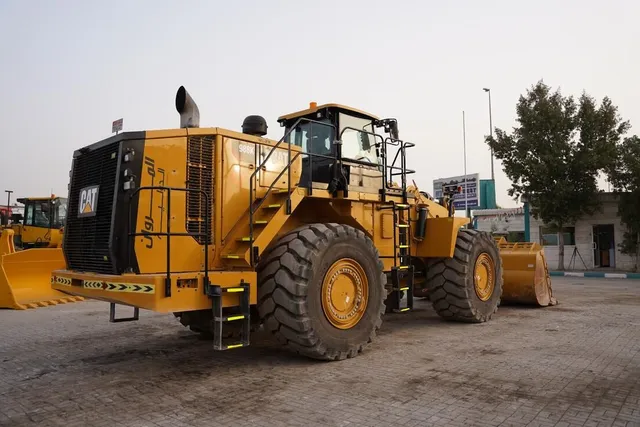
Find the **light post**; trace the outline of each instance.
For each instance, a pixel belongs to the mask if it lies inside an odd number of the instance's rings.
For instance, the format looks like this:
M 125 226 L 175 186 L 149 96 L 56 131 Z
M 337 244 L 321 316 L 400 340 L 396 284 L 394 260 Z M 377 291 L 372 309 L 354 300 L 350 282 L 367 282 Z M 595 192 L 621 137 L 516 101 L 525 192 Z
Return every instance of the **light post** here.
M 493 128 L 492 123 L 492 118 L 491 97 L 491 93 L 490 88 L 483 88 L 484 91 L 488 93 L 489 110 L 490 132 L 490 136 L 491 138 L 493 134 L 492 131 Z M 491 153 L 491 179 L 495 182 L 494 170 L 494 166 L 493 149 L 492 148 L 490 149 Z
M 10 202 L 11 194 L 14 192 L 11 190 L 5 190 L 5 191 L 7 194 L 7 209 L 10 209 Z

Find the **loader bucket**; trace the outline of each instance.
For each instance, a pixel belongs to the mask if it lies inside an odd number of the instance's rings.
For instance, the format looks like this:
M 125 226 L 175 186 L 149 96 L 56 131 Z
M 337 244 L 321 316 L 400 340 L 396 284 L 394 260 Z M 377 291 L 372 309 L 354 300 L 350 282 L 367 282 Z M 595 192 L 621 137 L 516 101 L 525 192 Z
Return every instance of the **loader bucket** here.
M 552 292 L 551 281 L 543 248 L 538 243 L 509 243 L 503 238 L 495 239 L 500 252 L 503 264 L 503 276 L 504 280 L 502 296 L 502 302 L 541 306 L 557 305 L 557 301 Z
M 16 252 L 13 245 L 13 230 L 4 230 L 0 236 L 0 308 L 23 309 L 42 307 L 64 303 L 82 301 L 83 298 L 66 294 L 52 288 L 51 283 L 52 271 L 67 268 L 61 248 L 35 248 Z

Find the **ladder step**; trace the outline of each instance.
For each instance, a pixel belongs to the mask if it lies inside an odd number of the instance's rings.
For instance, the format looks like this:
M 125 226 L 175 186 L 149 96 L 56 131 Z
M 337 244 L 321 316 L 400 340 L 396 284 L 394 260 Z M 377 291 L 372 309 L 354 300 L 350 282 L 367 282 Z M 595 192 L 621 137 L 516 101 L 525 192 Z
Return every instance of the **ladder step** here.
M 411 266 L 400 266 L 392 268 L 391 275 L 393 302 L 393 306 L 392 308 L 394 312 L 405 312 L 413 309 L 413 295 L 414 271 Z M 403 271 L 400 270 L 410 270 L 408 275 Z M 405 279 L 401 286 L 401 279 Z
M 263 225 L 268 223 L 268 220 L 257 220 L 252 223 L 255 225 Z
M 229 322 L 234 321 L 246 319 L 244 318 L 247 316 L 243 315 L 229 315 L 231 316 L 215 317 L 214 316 L 214 321 Z
M 269 204 L 265 206 L 265 208 L 272 209 L 280 208 L 283 205 L 281 204 Z
M 409 228 L 409 224 L 397 224 L 395 225 L 399 228 Z
M 410 205 L 408 204 L 397 204 L 394 206 L 398 209 L 409 209 L 410 207 Z
M 398 245 L 397 248 L 402 249 L 408 249 L 409 247 L 409 245 Z
M 236 344 L 232 344 L 224 345 L 214 344 L 214 350 L 222 351 L 227 350 L 238 348 L 246 347 L 250 345 L 247 343 L 234 343 Z
M 214 350 L 226 350 L 248 346 L 250 342 L 249 338 L 251 321 L 250 316 L 250 288 L 249 284 L 242 281 L 238 286 L 226 287 L 222 287 L 218 285 L 209 285 L 207 293 L 212 299 L 213 320 Z M 228 343 L 223 342 L 223 325 L 227 322 L 236 322 L 241 321 L 242 328 L 240 342 Z M 223 313 L 222 300 L 223 302 L 223 295 L 229 293 L 238 295 L 236 310 L 235 313 Z M 233 256 L 228 254 L 226 257 Z
M 290 192 L 289 189 L 274 188 L 271 192 L 275 194 L 285 194 Z M 294 189 L 294 187 L 292 187 L 291 190 L 292 192 Z
M 250 236 L 243 236 L 245 237 L 241 237 L 237 239 L 237 241 L 242 242 L 250 242 L 251 240 Z
M 224 259 L 243 259 L 244 257 L 243 255 L 231 254 L 223 254 L 221 257 Z

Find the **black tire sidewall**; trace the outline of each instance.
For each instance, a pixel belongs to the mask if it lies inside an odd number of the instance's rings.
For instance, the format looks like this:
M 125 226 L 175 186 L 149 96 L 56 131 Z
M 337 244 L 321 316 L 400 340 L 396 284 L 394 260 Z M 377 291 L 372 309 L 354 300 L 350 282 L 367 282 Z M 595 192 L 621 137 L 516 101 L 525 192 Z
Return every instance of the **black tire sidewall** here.
M 494 313 L 499 305 L 501 296 L 502 272 L 501 260 L 498 248 L 489 239 L 485 233 L 479 232 L 474 238 L 473 246 L 470 255 L 468 273 L 466 279 L 466 285 L 468 298 L 471 304 L 470 305 L 480 312 L 484 316 L 489 316 Z M 494 264 L 494 287 L 491 297 L 486 301 L 482 301 L 475 292 L 474 278 L 475 264 L 478 258 L 483 253 L 487 253 L 491 258 Z
M 327 247 L 314 258 L 312 266 L 312 277 L 309 282 L 307 296 L 307 309 L 315 333 L 328 348 L 340 351 L 349 351 L 354 347 L 368 342 L 373 331 L 379 323 L 384 290 L 377 256 L 365 239 L 348 234 L 347 236 L 342 236 L 331 239 Z M 332 325 L 327 318 L 322 307 L 322 287 L 324 279 L 330 267 L 337 261 L 345 258 L 350 258 L 358 262 L 366 274 L 368 283 L 368 294 L 367 305 L 364 315 L 356 325 L 349 329 L 339 329 Z

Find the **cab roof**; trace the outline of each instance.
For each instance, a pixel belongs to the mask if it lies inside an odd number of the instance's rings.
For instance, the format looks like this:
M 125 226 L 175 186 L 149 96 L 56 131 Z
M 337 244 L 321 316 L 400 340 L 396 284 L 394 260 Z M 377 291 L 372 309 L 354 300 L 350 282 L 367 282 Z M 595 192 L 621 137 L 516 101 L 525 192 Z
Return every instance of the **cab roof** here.
M 30 197 L 18 198 L 17 201 L 24 204 L 26 200 L 27 201 L 43 201 L 59 199 L 61 197 L 57 197 L 52 195 L 53 196 L 45 197 Z
M 350 112 L 355 113 L 359 115 L 364 116 L 373 120 L 379 120 L 378 117 L 364 111 L 347 106 L 339 104 L 333 103 L 319 105 L 315 104 L 317 103 L 311 102 L 309 108 L 281 116 L 278 118 L 278 122 L 295 118 L 306 116 L 327 108 L 330 108 L 342 110 L 346 112 Z

